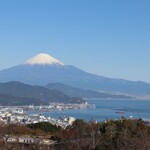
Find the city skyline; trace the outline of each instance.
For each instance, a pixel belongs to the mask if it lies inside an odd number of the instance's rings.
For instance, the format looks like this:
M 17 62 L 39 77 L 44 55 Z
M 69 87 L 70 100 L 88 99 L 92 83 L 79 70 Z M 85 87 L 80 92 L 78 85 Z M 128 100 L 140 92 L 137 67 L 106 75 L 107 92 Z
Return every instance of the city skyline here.
M 149 41 L 150 37 L 150 23 L 149 19 L 150 15 L 149 5 L 149 1 L 142 2 L 137 0 L 122 2 L 118 0 L 114 2 L 108 0 L 107 2 L 95 0 L 95 1 L 86 0 L 80 1 L 79 0 L 73 1 L 64 0 L 57 2 L 51 0 L 49 1 L 45 0 L 44 2 L 40 0 L 38 2 L 26 0 L 21 2 L 17 0 L 12 1 L 0 1 L 0 17 L 1 21 L 0 28 L 1 33 L 0 36 L 1 53 L 0 58 L 0 70 L 14 66 L 22 63 L 33 56 L 39 53 L 46 53 L 58 59 L 68 65 L 74 65 L 88 72 L 108 77 L 125 79 L 134 81 L 138 80 L 150 82 L 150 73 L 149 69 L 150 63 L 149 59 L 150 51 L 149 52 L 150 45 Z

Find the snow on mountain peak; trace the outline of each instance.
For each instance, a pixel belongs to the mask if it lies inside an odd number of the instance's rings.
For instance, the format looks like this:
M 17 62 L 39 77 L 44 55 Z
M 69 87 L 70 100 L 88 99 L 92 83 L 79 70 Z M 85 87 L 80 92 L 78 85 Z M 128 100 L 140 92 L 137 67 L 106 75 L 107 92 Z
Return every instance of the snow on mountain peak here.
M 38 64 L 41 65 L 39 64 L 46 65 L 63 65 L 65 64 L 60 61 L 47 54 L 43 53 L 39 53 L 41 54 L 38 54 L 35 56 L 26 61 L 24 64 L 35 65 L 33 64 Z

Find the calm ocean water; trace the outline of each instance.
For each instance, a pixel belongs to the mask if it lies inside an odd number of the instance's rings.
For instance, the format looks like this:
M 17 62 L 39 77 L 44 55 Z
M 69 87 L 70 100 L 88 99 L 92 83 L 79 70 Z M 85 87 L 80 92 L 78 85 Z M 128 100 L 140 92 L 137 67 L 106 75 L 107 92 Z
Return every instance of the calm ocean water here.
M 74 110 L 63 111 L 49 112 L 42 112 L 43 115 L 47 116 L 51 116 L 55 118 L 67 116 L 72 116 L 76 118 L 83 119 L 88 121 L 89 120 L 103 121 L 107 119 L 115 119 L 119 118 L 123 116 L 127 118 L 132 118 L 130 117 L 137 118 L 150 119 L 150 101 L 142 100 L 93 100 L 91 99 L 86 101 L 90 104 L 95 104 L 96 106 L 96 108 L 95 109 L 89 108 L 90 109 Z

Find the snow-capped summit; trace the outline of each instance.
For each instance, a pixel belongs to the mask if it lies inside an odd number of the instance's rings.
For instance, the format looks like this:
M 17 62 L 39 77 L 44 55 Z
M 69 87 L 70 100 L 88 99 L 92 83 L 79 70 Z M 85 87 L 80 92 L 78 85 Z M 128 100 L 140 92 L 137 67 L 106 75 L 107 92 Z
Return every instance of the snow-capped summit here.
M 56 59 L 49 55 L 44 53 L 39 53 L 41 54 L 38 54 L 35 56 L 31 58 L 24 63 L 25 64 L 33 65 L 37 64 L 41 65 L 39 64 L 44 65 L 64 65 L 64 63 Z

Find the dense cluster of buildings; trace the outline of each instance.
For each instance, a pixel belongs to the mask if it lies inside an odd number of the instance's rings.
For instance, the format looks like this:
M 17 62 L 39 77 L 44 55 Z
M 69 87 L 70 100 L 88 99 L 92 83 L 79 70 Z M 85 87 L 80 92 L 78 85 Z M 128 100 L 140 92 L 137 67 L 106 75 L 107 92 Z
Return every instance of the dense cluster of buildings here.
M 93 105 L 89 105 L 86 101 L 85 103 L 77 104 L 71 104 L 57 103 L 49 103 L 49 105 L 45 105 L 35 106 L 34 105 L 24 106 L 23 109 L 29 111 L 46 111 L 44 112 L 54 111 L 69 110 L 86 109 L 85 108 L 93 107 L 91 106 Z
M 49 116 L 49 117 L 44 116 L 39 113 L 39 112 L 47 112 L 58 111 L 74 109 L 83 109 L 88 107 L 90 106 L 86 103 L 80 104 L 73 104 L 55 103 L 51 103 L 47 106 L 42 106 L 44 105 L 38 106 L 31 105 L 29 106 L 1 106 L 0 109 L 0 121 L 6 124 L 11 123 L 15 124 L 16 123 L 25 124 L 29 124 L 41 122 L 50 122 L 51 124 L 60 126 L 64 128 L 71 124 L 76 120 L 74 119 L 76 118 L 68 116 L 70 117 L 53 118 Z M 34 112 L 37 114 L 34 114 L 26 113 L 30 111 Z M 36 113 L 37 111 L 38 113 Z
M 0 121 L 6 124 L 11 123 L 16 124 L 14 123 L 25 124 L 29 124 L 41 122 L 50 122 L 51 124 L 61 126 L 62 128 L 66 128 L 67 126 L 72 124 L 75 120 L 75 118 L 74 117 L 70 117 L 69 115 L 69 117 L 53 118 L 49 116 L 49 117 L 44 116 L 40 114 L 29 114 L 26 112 L 25 112 L 23 108 L 17 107 L 2 107 L 0 110 Z M 37 110 L 37 105 L 36 108 Z M 39 107 L 41 107 L 40 105 Z

